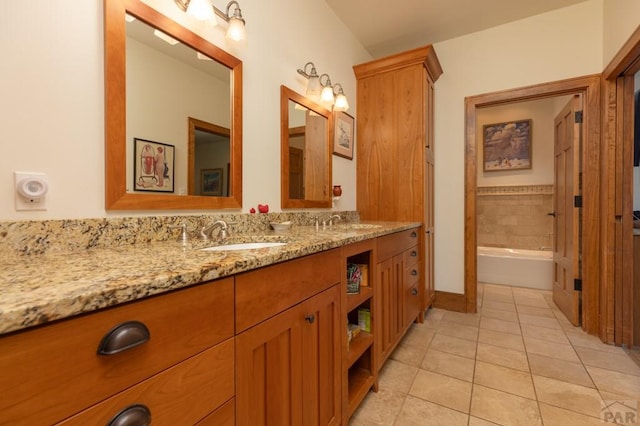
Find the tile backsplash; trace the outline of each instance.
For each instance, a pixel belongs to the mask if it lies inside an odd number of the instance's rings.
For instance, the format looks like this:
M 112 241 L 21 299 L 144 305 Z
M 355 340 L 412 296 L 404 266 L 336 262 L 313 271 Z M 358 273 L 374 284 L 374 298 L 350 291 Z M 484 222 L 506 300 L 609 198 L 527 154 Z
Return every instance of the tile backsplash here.
M 321 222 L 333 214 L 339 214 L 344 222 L 352 222 L 360 220 L 356 211 L 332 211 L 330 212 L 305 212 L 254 214 L 229 213 L 173 216 L 148 216 L 117 218 L 81 219 L 35 221 L 0 222 L 0 256 L 40 254 L 55 252 L 79 250 L 97 247 L 107 247 L 134 244 L 140 244 L 177 239 L 180 231 L 170 227 L 186 223 L 188 230 L 196 230 L 219 219 L 232 223 L 230 231 L 240 234 L 270 230 L 270 222 L 292 221 L 293 225 L 313 225 L 317 219 Z
M 553 218 L 547 214 L 553 210 L 553 185 L 529 185 L 525 186 L 505 186 L 479 187 L 477 193 L 477 241 L 479 246 L 487 246 L 539 250 L 551 250 L 553 238 Z

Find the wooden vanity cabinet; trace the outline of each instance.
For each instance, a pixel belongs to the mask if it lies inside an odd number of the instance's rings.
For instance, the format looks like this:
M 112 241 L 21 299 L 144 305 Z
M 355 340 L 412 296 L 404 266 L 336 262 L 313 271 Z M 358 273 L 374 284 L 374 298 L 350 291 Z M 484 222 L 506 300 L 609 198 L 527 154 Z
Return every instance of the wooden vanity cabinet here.
M 354 66 L 357 83 L 357 209 L 362 220 L 384 220 L 422 222 L 424 227 L 419 250 L 425 262 L 420 267 L 421 281 L 418 288 L 421 305 L 420 321 L 424 312 L 432 304 L 435 297 L 433 265 L 434 261 L 434 172 L 435 168 L 434 145 L 434 83 L 443 72 L 433 47 L 430 45 Z
M 341 423 L 340 377 L 342 354 L 341 338 L 344 328 L 340 308 L 340 249 L 335 249 L 241 274 L 236 277 L 236 351 L 236 425 L 337 425 Z
M 102 418 L 104 424 L 122 410 L 134 404 L 143 404 L 149 409 L 155 423 L 165 423 L 197 422 L 234 397 L 233 375 L 234 361 L 233 335 L 234 297 L 233 277 L 125 304 L 77 317 L 0 337 L 0 424 L 54 424 L 67 419 L 69 424 L 88 424 Z M 116 351 L 109 356 L 96 353 L 103 338 L 115 329 L 138 337 L 130 341 L 125 337 L 125 344 L 119 353 L 117 343 L 106 348 Z M 138 339 L 140 328 L 128 328 L 133 320 L 149 329 L 149 340 Z M 139 345 L 126 348 L 131 341 L 142 341 Z
M 420 235 L 421 227 L 377 238 L 377 258 L 375 290 L 374 294 L 376 319 L 374 333 L 376 340 L 376 369 L 379 370 L 402 338 L 411 324 L 415 321 L 421 312 L 421 302 L 419 288 L 421 281 Z

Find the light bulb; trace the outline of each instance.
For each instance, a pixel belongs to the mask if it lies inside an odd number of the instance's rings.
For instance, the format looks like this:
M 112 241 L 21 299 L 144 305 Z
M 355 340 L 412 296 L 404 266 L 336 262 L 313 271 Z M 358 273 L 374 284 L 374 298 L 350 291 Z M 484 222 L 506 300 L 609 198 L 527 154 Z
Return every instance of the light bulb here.
M 246 31 L 244 22 L 240 19 L 231 17 L 229 21 L 229 27 L 226 34 L 226 38 L 235 42 L 244 41 L 246 38 Z
M 212 5 L 210 4 L 208 0 L 190 0 L 187 9 L 187 14 L 188 14 L 196 19 L 203 21 L 212 20 L 215 24 L 215 17 Z
M 334 111 L 347 111 L 349 107 L 347 99 L 345 95 L 341 93 L 339 94 L 338 94 L 336 98 L 334 107 Z

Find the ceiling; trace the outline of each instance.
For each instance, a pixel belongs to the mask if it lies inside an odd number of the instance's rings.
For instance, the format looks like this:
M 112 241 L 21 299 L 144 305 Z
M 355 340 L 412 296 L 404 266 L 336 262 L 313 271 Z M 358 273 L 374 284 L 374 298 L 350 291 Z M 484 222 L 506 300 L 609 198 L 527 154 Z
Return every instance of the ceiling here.
M 442 41 L 579 3 L 588 0 L 408 0 L 325 0 L 328 4 L 374 58 L 396 53 L 425 45 Z

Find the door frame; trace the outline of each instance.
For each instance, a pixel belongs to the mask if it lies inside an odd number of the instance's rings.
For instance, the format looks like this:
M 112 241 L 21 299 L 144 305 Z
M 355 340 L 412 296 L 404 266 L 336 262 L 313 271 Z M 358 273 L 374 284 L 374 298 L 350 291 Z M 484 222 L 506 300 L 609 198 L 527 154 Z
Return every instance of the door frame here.
M 476 109 L 523 101 L 566 95 L 581 94 L 583 98 L 584 123 L 583 132 L 584 137 L 581 153 L 583 164 L 583 194 L 590 194 L 583 199 L 582 258 L 583 269 L 582 316 L 582 328 L 590 334 L 597 334 L 599 325 L 600 235 L 600 186 L 601 76 L 597 74 L 479 95 L 465 98 L 465 240 L 464 253 L 465 275 L 465 302 L 466 312 L 477 312 L 477 220 L 476 216 L 477 176 L 477 136 Z
M 634 295 L 633 282 L 634 278 L 632 218 L 633 204 L 633 91 L 633 75 L 640 70 L 640 25 L 633 33 L 604 70 L 602 75 L 603 87 L 604 116 L 602 162 L 603 200 L 612 202 L 603 203 L 602 242 L 602 252 L 607 254 L 602 265 L 603 274 L 602 297 L 602 319 L 600 327 L 600 335 L 603 342 L 630 346 L 634 344 L 634 309 L 638 312 L 638 307 L 634 308 L 633 301 L 639 297 Z M 640 345 L 637 340 L 634 345 Z

